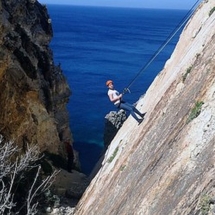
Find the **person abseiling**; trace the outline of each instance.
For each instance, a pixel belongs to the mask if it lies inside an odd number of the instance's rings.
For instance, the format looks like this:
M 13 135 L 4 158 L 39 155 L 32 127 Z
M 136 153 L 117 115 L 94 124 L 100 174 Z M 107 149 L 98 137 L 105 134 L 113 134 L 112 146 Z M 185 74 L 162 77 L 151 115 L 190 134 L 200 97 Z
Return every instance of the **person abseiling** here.
M 108 88 L 109 89 L 107 94 L 108 94 L 110 101 L 114 103 L 114 104 L 117 108 L 122 109 L 126 111 L 129 111 L 130 113 L 136 121 L 140 124 L 142 122 L 145 115 L 145 113 L 141 113 L 131 104 L 122 100 L 122 96 L 124 96 L 118 92 L 118 91 L 114 89 L 113 81 L 112 80 L 108 80 L 106 83 L 106 85 Z M 137 116 L 138 114 L 141 118 L 139 118 Z

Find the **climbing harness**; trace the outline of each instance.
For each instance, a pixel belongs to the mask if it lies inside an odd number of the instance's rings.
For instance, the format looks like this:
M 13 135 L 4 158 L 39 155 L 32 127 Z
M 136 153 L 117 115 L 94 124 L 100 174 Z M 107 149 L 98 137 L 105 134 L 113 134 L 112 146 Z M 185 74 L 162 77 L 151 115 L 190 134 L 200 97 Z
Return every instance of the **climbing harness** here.
M 129 88 L 133 85 L 136 80 L 140 75 L 142 73 L 146 70 L 155 59 L 166 46 L 172 39 L 177 33 L 185 24 L 190 18 L 195 10 L 193 9 L 195 8 L 197 4 L 200 0 L 197 0 L 192 7 L 187 13 L 176 27 L 171 33 L 168 37 L 166 41 L 161 45 L 155 53 L 149 60 L 146 64 L 147 65 L 143 66 L 133 79 L 128 85 L 128 86 L 124 88 L 123 93 L 124 94 L 128 92 L 131 93 L 130 89 Z

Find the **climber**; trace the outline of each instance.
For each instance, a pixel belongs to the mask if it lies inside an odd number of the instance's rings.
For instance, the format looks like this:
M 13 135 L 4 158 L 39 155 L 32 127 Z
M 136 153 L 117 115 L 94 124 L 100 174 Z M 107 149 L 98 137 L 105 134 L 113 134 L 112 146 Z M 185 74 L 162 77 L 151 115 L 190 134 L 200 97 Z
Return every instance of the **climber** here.
M 132 105 L 127 102 L 126 102 L 122 100 L 122 95 L 121 93 L 120 95 L 118 91 L 114 89 L 113 81 L 112 80 L 108 80 L 106 83 L 106 86 L 109 88 L 108 93 L 109 98 L 111 102 L 113 102 L 116 107 L 120 109 L 122 109 L 126 111 L 129 111 L 130 113 L 133 117 L 139 124 L 143 121 L 145 114 L 146 113 L 141 113 Z M 138 118 L 137 116 L 138 115 L 142 118 Z

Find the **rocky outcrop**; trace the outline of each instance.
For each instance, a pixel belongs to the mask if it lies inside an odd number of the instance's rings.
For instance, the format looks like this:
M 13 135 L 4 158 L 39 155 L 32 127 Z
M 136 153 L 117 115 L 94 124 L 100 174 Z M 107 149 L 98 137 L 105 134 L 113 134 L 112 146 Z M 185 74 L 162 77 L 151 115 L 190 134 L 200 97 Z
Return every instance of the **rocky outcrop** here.
M 104 155 L 108 147 L 115 136 L 126 120 L 127 118 L 126 112 L 124 110 L 120 109 L 119 111 L 110 111 L 105 117 L 104 138 L 103 136 L 104 142 L 104 148 L 98 161 L 94 167 L 89 177 L 90 180 L 94 177 L 101 167 L 102 162 L 104 158 Z
M 57 201 L 53 206 L 54 207 L 49 207 L 45 210 L 49 213 L 44 213 L 46 214 L 53 215 L 57 215 L 61 214 L 62 215 L 66 215 L 71 214 L 78 202 L 83 193 L 89 184 L 89 179 L 82 173 L 73 170 L 72 173 L 68 173 L 67 171 L 61 170 L 59 174 L 57 175 L 56 179 L 53 184 L 53 186 L 55 197 L 58 196 Z
M 203 1 L 185 27 L 178 43 L 171 57 L 166 63 L 164 68 L 151 85 L 144 96 L 138 102 L 137 108 L 147 113 L 143 122 L 139 126 L 132 117 L 128 118 L 112 141 L 107 151 L 101 167 L 82 197 L 75 211 L 75 215 L 129 215 L 183 215 L 212 214 L 214 206 L 215 187 L 215 169 L 214 165 L 215 161 L 215 63 L 215 0 Z
M 105 116 L 105 120 L 104 137 L 104 146 L 107 147 L 108 147 L 114 137 L 125 121 L 127 119 L 126 112 L 122 110 L 117 111 L 119 112 L 113 111 L 112 111 Z
M 53 34 L 52 30 L 51 21 L 46 8 L 37 1 L 33 0 L 21 0 L 18 2 L 14 0 L 2 0 L 0 3 L 0 88 L 0 132 L 6 139 L 15 141 L 20 147 L 25 148 L 27 144 L 36 144 L 40 147 L 41 151 L 47 151 L 57 154 L 64 154 L 64 150 L 61 141 L 65 139 L 71 139 L 68 113 L 66 107 L 71 93 L 69 87 L 60 67 L 54 65 L 52 52 L 49 47 L 49 44 Z

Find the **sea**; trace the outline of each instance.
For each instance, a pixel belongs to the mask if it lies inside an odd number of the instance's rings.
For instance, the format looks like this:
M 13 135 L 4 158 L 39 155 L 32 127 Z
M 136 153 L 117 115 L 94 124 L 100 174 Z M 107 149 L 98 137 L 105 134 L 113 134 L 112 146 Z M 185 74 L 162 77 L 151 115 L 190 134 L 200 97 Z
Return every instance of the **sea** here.
M 103 140 L 105 120 L 105 116 L 111 111 L 116 111 L 115 107 L 109 100 L 107 94 L 107 88 L 104 83 L 110 79 L 114 81 L 115 88 L 120 92 L 129 86 L 130 93 L 124 94 L 124 99 L 130 103 L 135 103 L 146 91 L 156 76 L 162 69 L 165 63 L 170 57 L 180 36 L 181 29 L 149 65 L 144 71 L 143 69 L 169 37 L 175 30 L 186 15 L 188 11 L 184 10 L 129 8 L 98 7 L 63 5 L 47 5 L 48 12 L 52 22 L 53 32 L 53 38 L 50 44 L 54 57 L 54 61 L 56 65 L 60 65 L 67 79 L 72 92 L 68 105 L 68 109 L 70 116 L 70 125 L 74 141 L 74 148 L 79 154 L 82 172 L 89 176 L 99 158 L 104 148 Z

